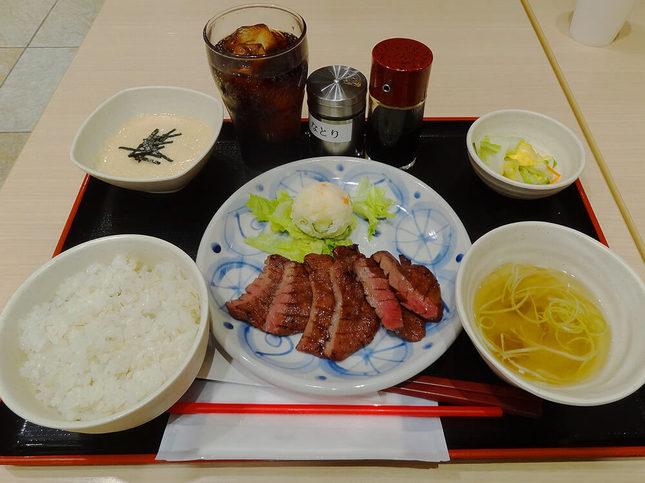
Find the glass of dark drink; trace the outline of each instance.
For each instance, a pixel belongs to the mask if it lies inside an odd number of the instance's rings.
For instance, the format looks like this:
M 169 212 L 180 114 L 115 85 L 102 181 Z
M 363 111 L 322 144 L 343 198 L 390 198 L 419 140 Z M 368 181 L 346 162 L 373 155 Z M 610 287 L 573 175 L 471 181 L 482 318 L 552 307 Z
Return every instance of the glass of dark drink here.
M 306 24 L 303 18 L 292 10 L 274 5 L 244 5 L 226 10 L 209 20 L 205 26 L 203 34 L 210 68 L 235 128 L 243 159 L 252 167 L 266 168 L 299 158 L 302 150 L 301 131 L 302 107 L 308 69 L 308 54 L 306 34 Z

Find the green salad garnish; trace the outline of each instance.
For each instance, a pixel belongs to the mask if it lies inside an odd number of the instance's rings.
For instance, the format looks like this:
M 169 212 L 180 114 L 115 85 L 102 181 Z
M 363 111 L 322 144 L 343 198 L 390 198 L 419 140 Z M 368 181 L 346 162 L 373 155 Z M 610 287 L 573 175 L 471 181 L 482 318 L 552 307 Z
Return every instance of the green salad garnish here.
M 320 225 L 319 219 L 327 219 L 337 221 L 336 213 L 324 211 L 331 210 L 329 200 L 323 198 L 336 195 L 326 190 L 319 201 L 316 197 L 316 189 L 307 191 L 308 200 L 293 199 L 286 190 L 279 190 L 273 199 L 251 194 L 246 205 L 260 222 L 269 222 L 270 232 L 260 233 L 259 235 L 245 238 L 246 243 L 268 253 L 278 254 L 295 261 L 301 262 L 308 253 L 332 254 L 335 246 L 353 244 L 350 236 L 356 225 L 356 217 L 352 215 L 344 221 L 339 234 L 336 226 L 334 236 L 326 237 L 324 231 L 315 236 L 304 232 L 293 219 L 294 202 L 299 203 L 298 222 L 303 223 L 303 206 Z M 341 194 L 348 199 L 332 200 L 341 203 L 351 200 L 352 213 L 368 220 L 368 240 L 375 234 L 378 223 L 396 215 L 388 211 L 395 202 L 385 196 L 385 190 L 370 183 L 367 177 L 362 177 L 353 195 Z M 333 186 L 335 191 L 340 191 L 337 187 Z M 317 231 L 307 230 L 312 234 Z M 321 189 L 326 187 L 321 183 Z

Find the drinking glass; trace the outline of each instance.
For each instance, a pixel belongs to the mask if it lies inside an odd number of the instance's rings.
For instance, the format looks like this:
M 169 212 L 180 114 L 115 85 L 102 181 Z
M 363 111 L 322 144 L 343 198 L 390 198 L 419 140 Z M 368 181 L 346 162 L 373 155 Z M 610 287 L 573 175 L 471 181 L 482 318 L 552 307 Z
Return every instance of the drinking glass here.
M 308 54 L 305 21 L 300 15 L 290 9 L 274 5 L 257 4 L 238 6 L 219 13 L 207 22 L 203 32 L 208 60 L 213 77 L 219 89 L 234 126 L 239 143 L 242 156 L 246 163 L 254 167 L 268 168 L 301 157 L 302 146 L 301 133 L 302 106 L 308 70 Z

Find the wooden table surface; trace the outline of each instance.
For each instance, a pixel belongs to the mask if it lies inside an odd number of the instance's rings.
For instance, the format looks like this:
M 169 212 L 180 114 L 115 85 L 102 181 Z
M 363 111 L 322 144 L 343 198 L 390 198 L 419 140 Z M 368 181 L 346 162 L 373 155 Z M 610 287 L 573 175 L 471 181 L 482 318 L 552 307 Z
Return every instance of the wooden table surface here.
M 586 46 L 573 40 L 567 32 L 575 1 L 545 0 L 531 0 L 530 4 L 568 86 L 573 96 L 573 100 L 590 131 L 592 140 L 587 139 L 588 144 L 594 141 L 611 178 L 615 183 L 642 241 L 645 234 L 645 169 L 643 163 L 642 139 L 645 132 L 645 87 L 643 81 L 645 77 L 645 1 L 636 1 L 628 16 L 628 20 L 613 43 L 603 48 Z M 606 180 L 599 172 L 597 159 L 588 152 L 588 166 L 582 178 L 610 247 L 628 261 L 641 277 L 645 278 L 644 254 L 635 253 L 633 236 L 626 234 L 623 217 L 614 210 L 615 202 L 604 187 Z
M 568 23 L 575 1 L 541 0 L 458 0 L 450 2 L 439 0 L 394 2 L 390 0 L 322 1 L 282 0 L 281 4 L 298 10 L 308 23 L 310 71 L 329 64 L 348 64 L 369 75 L 371 47 L 384 38 L 403 36 L 418 39 L 431 47 L 434 56 L 425 115 L 444 117 L 478 116 L 500 108 L 520 108 L 538 111 L 562 121 L 581 137 L 586 148 L 588 164 L 580 179 L 612 249 L 626 260 L 645 279 L 645 265 L 576 116 L 526 11 L 532 12 L 556 58 L 638 229 L 645 230 L 644 190 L 645 172 L 640 165 L 645 103 L 642 79 L 645 74 L 645 0 L 638 1 L 618 39 L 607 48 L 593 48 L 577 43 L 568 36 Z M 189 87 L 219 97 L 207 66 L 201 33 L 206 20 L 219 11 L 238 3 L 230 0 L 181 2 L 165 0 L 107 0 L 0 192 L 0 308 L 31 272 L 51 257 L 84 175 L 69 161 L 69 149 L 78 127 L 99 103 L 123 88 L 144 85 L 171 85 Z M 86 467 L 1 467 L 1 481 L 28 481 L 43 477 L 89 481 L 201 481 L 220 478 L 230 481 L 303 481 L 320 479 L 386 481 L 428 478 L 508 481 L 569 478 L 573 475 L 592 480 L 632 481 L 639 474 L 645 474 L 645 461 L 639 458 L 574 462 L 530 462 L 424 465 L 388 462 L 328 463 L 177 464 L 173 465 Z

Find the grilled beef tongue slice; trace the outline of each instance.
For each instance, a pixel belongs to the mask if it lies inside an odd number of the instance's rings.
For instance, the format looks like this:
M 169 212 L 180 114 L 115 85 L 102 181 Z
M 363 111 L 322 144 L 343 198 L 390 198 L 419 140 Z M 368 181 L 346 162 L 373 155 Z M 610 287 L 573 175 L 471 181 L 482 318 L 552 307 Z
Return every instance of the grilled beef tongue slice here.
M 296 348 L 300 351 L 312 354 L 318 357 L 322 357 L 324 347 L 329 337 L 329 331 L 335 307 L 335 300 L 330 277 L 331 268 L 333 264 L 333 259 L 330 255 L 309 254 L 304 257 L 304 264 L 307 270 L 312 292 L 312 302 L 308 320 L 301 338 Z
M 389 253 L 385 251 L 380 251 L 373 254 L 372 258 L 376 261 L 387 277 L 388 281 L 401 305 L 426 320 L 433 321 L 441 320 L 443 313 L 443 303 L 441 299 L 440 287 L 436 278 L 428 268 L 421 265 L 411 263 L 409 259 L 402 255 L 399 256 L 401 264 Z
M 247 322 L 263 330 L 269 310 L 273 302 L 274 296 L 282 278 L 284 265 L 290 260 L 279 255 L 270 255 L 265 260 L 265 264 L 263 269 L 259 276 L 247 287 L 245 293 L 235 300 L 226 302 L 226 306 L 230 315 L 236 319 Z
M 354 273 L 353 264 L 358 253 L 350 249 L 350 252 L 340 251 L 336 252 L 330 275 L 335 302 L 331 325 L 329 327 L 329 338 L 326 342 L 321 356 L 336 361 L 343 360 L 372 341 L 380 326 L 379 318 L 374 310 L 365 299 L 362 285 L 357 279 Z
M 395 329 L 393 332 L 401 338 L 410 342 L 417 342 L 423 339 L 426 333 L 426 324 L 428 322 L 412 312 L 402 307 L 402 312 L 403 326 L 399 329 Z
M 308 274 L 305 265 L 292 261 L 286 261 L 283 266 L 283 274 L 274 295 L 273 301 L 268 311 L 263 328 L 266 332 L 277 335 L 289 335 L 303 331 L 309 319 L 312 299 L 312 292 Z
M 309 318 L 311 302 L 311 290 L 305 266 L 278 255 L 271 255 L 266 258 L 264 267 L 260 275 L 246 288 L 246 292 L 239 298 L 226 303 L 229 314 L 235 318 L 249 323 L 263 331 L 277 335 L 287 335 L 302 332 Z
M 383 271 L 373 259 L 365 257 L 358 249 L 357 245 L 351 246 L 339 246 L 334 249 L 334 256 L 348 257 L 354 256 L 353 270 L 356 277 L 363 287 L 364 294 L 367 301 L 375 310 L 383 326 L 387 329 L 391 330 L 403 328 L 403 323 L 401 307 L 393 292 Z

